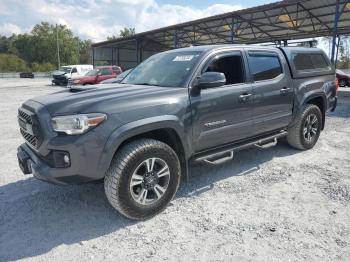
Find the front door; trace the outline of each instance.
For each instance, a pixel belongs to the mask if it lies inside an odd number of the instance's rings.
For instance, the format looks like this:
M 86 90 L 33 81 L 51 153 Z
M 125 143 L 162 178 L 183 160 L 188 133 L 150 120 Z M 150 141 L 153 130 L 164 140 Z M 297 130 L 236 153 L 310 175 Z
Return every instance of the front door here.
M 250 83 L 246 83 L 246 73 L 247 69 L 244 57 L 240 51 L 231 51 L 214 55 L 205 63 L 201 70 L 201 73 L 210 71 L 224 73 L 226 78 L 226 84 L 220 87 L 203 89 L 196 95 L 190 95 L 193 123 L 193 149 L 198 152 L 249 137 L 252 125 L 252 87 Z

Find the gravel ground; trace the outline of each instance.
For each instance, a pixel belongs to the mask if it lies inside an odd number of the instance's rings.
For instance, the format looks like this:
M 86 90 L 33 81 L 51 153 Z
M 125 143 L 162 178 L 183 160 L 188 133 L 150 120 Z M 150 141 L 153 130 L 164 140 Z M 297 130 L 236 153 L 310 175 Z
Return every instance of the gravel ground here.
M 22 141 L 18 131 L 16 116 L 18 108 L 22 102 L 31 97 L 55 91 L 61 88 L 46 86 L 50 80 L 32 80 L 27 87 L 26 82 L 0 79 L 0 110 L 2 114 L 0 125 L 0 261 L 16 260 L 37 261 L 63 260 L 68 261 L 104 260 L 109 261 L 157 261 L 161 260 L 178 261 L 349 261 L 350 251 L 350 98 L 342 98 L 336 111 L 327 115 L 326 127 L 314 149 L 304 152 L 291 149 L 282 141 L 276 147 L 264 150 L 254 148 L 240 152 L 232 161 L 216 166 L 204 164 L 190 167 L 190 183 L 183 183 L 176 197 L 165 211 L 154 218 L 143 222 L 136 222 L 125 219 L 111 208 L 105 197 L 102 184 L 62 187 L 48 184 L 22 174 L 17 165 L 16 148 Z

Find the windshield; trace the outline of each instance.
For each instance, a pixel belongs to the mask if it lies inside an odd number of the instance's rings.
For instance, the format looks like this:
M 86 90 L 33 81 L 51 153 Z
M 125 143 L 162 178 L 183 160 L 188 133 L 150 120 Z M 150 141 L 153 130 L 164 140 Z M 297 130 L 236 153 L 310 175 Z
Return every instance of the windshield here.
M 98 74 L 99 70 L 98 69 L 94 69 L 89 71 L 84 75 L 89 76 L 96 76 Z
M 188 77 L 192 70 L 195 64 L 197 63 L 202 52 L 200 51 L 180 51 L 178 52 L 170 52 L 160 53 L 153 56 L 149 58 L 143 62 L 130 72 L 127 76 L 122 82 L 126 84 L 145 85 L 152 85 L 168 87 L 178 87 L 182 86 Z
M 71 67 L 62 67 L 58 70 L 63 71 L 66 73 L 70 73 L 71 71 Z

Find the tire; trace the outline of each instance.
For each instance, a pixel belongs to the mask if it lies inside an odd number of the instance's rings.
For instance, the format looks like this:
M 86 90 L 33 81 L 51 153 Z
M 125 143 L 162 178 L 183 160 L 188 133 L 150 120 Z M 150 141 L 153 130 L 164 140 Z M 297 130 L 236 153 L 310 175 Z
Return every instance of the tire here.
M 311 149 L 316 143 L 319 137 L 321 131 L 322 123 L 322 114 L 319 108 L 316 105 L 310 104 L 304 108 L 303 112 L 299 115 L 296 123 L 292 127 L 288 128 L 287 140 L 289 145 L 294 148 L 298 149 L 303 150 Z M 317 122 L 313 123 L 315 118 Z M 311 126 L 308 124 L 311 123 Z
M 346 80 L 345 79 L 341 79 L 339 82 L 339 86 L 342 87 L 346 87 L 347 85 Z
M 139 220 L 149 219 L 164 210 L 167 205 L 173 198 L 177 191 L 180 181 L 181 169 L 179 160 L 177 155 L 171 147 L 164 143 L 153 139 L 139 139 L 127 144 L 117 151 L 105 176 L 104 185 L 106 196 L 112 206 L 123 215 L 130 219 Z

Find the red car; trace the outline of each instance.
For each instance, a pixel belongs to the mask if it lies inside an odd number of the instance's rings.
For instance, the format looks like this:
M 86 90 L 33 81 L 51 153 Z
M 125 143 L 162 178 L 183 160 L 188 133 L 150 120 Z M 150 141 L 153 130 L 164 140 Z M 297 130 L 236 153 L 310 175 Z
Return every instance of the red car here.
M 75 84 L 84 85 L 90 85 L 97 84 L 104 80 L 112 78 L 114 78 L 122 72 L 121 68 L 118 66 L 100 66 L 90 71 L 84 76 L 76 80 Z
M 350 73 L 346 73 L 340 70 L 336 70 L 336 76 L 340 87 L 346 87 L 346 86 L 350 87 Z

